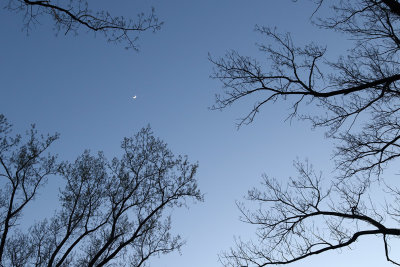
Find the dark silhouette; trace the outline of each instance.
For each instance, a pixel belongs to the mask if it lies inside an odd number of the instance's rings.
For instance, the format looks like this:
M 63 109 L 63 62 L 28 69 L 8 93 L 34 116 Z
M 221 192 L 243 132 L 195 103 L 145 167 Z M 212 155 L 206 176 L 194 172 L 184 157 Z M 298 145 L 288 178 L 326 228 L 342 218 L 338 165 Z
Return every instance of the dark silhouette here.
M 109 12 L 105 10 L 94 12 L 89 8 L 88 1 L 76 0 L 64 1 L 65 3 L 51 0 L 43 1 L 17 0 L 8 0 L 8 4 L 6 8 L 11 11 L 22 12 L 24 15 L 24 27 L 28 32 L 34 24 L 39 23 L 39 19 L 42 15 L 46 15 L 52 19 L 54 23 L 54 27 L 57 33 L 62 32 L 65 34 L 72 32 L 76 34 L 82 28 L 90 32 L 95 32 L 102 33 L 109 42 L 117 43 L 121 42 L 125 43 L 126 48 L 130 48 L 137 49 L 136 41 L 138 37 L 137 33 L 149 30 L 154 31 L 159 30 L 162 24 L 155 15 L 154 8 L 148 16 L 140 12 L 135 20 L 119 16 L 111 16 Z
M 43 153 L 57 137 L 57 135 L 39 139 L 33 129 L 27 142 L 22 144 L 21 137 L 11 138 L 9 134 L 10 126 L 2 115 L 0 125 L 0 156 L 2 184 L 4 189 L 0 192 L 1 206 L 1 235 L 0 252 L 1 266 L 144 266 L 150 257 L 178 250 L 184 244 L 179 236 L 170 235 L 171 221 L 169 213 L 172 209 L 186 204 L 189 199 L 201 201 L 203 197 L 197 187 L 195 176 L 198 165 L 189 163 L 186 157 L 174 156 L 164 142 L 154 137 L 150 128 L 143 128 L 133 137 L 124 139 L 121 145 L 123 155 L 110 161 L 106 160 L 102 153 L 93 156 L 87 150 L 72 163 L 55 164 L 55 156 L 44 157 Z M 53 217 L 45 219 L 31 227 L 27 233 L 18 230 L 18 220 L 26 204 L 34 198 L 38 190 L 45 182 L 45 178 L 51 174 L 59 174 L 65 180 L 65 186 L 60 192 L 59 200 L 60 206 Z
M 57 134 L 45 137 L 37 135 L 34 124 L 28 134 L 27 140 L 23 140 L 19 134 L 14 137 L 10 136 L 11 130 L 11 126 L 3 115 L 0 113 L 0 176 L 1 180 L 0 201 L 0 233 L 1 237 L 0 244 L 0 265 L 8 266 L 3 264 L 7 253 L 11 233 L 18 224 L 18 220 L 21 216 L 23 210 L 29 202 L 33 200 L 36 195 L 38 190 L 43 186 L 48 176 L 57 172 L 58 167 L 55 162 L 55 157 L 50 155 L 44 155 L 45 152 L 54 141 L 58 138 Z M 13 245 L 18 247 L 18 243 Z M 21 254 L 24 253 L 22 249 Z
M 399 90 L 400 72 L 399 50 L 400 46 L 400 3 L 395 0 L 328 1 L 317 0 L 317 9 L 312 16 L 315 24 L 324 29 L 344 33 L 354 40 L 354 46 L 347 55 L 331 61 L 324 57 L 327 47 L 313 44 L 302 47 L 295 46 L 290 34 L 281 34 L 270 28 L 258 26 L 256 30 L 274 42 L 270 45 L 259 45 L 260 51 L 267 55 L 269 65 L 264 65 L 257 60 L 232 51 L 218 59 L 209 57 L 215 68 L 213 76 L 224 84 L 224 92 L 216 97 L 215 109 L 224 109 L 241 99 L 257 95 L 259 99 L 238 125 L 251 123 L 264 105 L 278 101 L 292 101 L 292 111 L 289 116 L 311 121 L 314 127 L 327 127 L 327 137 L 338 140 L 335 152 L 336 174 L 328 184 L 321 182 L 321 176 L 314 171 L 309 163 L 295 162 L 300 177 L 291 180 L 285 187 L 272 178 L 264 177 L 263 189 L 252 189 L 247 198 L 262 205 L 260 209 L 251 211 L 240 205 L 244 221 L 258 226 L 259 242 L 246 242 L 238 240 L 235 248 L 223 255 L 222 262 L 227 266 L 260 266 L 291 263 L 312 255 L 349 246 L 364 235 L 381 236 L 387 260 L 399 266 L 400 261 L 390 257 L 388 239 L 400 236 L 400 228 L 391 228 L 400 222 L 398 204 L 400 190 L 383 180 L 382 173 L 385 167 L 400 156 Z M 389 201 L 379 210 L 369 196 L 373 184 L 373 190 L 383 189 Z M 314 18 L 325 1 L 332 6 L 332 18 Z M 300 112 L 303 105 L 314 105 L 318 115 Z

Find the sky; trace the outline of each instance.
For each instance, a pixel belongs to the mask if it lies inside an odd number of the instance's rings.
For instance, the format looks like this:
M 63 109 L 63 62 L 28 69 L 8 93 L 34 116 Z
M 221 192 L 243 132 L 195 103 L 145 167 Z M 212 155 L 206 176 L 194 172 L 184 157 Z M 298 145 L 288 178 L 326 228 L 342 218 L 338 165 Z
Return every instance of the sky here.
M 181 251 L 150 260 L 151 266 L 166 267 L 219 267 L 218 254 L 234 245 L 234 237 L 240 236 L 245 240 L 251 237 L 255 229 L 240 222 L 235 201 L 241 201 L 248 190 L 260 184 L 262 173 L 284 180 L 295 173 L 292 163 L 296 158 L 307 159 L 328 177 L 332 174 L 332 144 L 320 130 L 311 130 L 309 123 L 302 121 L 285 121 L 290 106 L 280 102 L 264 108 L 251 125 L 236 129 L 235 123 L 250 107 L 251 103 L 244 101 L 221 112 L 208 109 L 214 104 L 214 95 L 221 92 L 221 82 L 209 78 L 213 66 L 208 60 L 208 53 L 217 58 L 232 49 L 261 60 L 265 59 L 254 44 L 266 41 L 254 30 L 255 24 L 276 27 L 282 32 L 291 31 L 294 40 L 300 44 L 312 42 L 326 44 L 333 54 L 339 54 L 346 50 L 346 41 L 343 37 L 318 29 L 310 24 L 310 18 L 314 7 L 311 1 L 269 0 L 211 0 L 193 1 L 181 0 L 115 1 L 93 1 L 93 8 L 105 8 L 113 14 L 135 17 L 138 12 L 147 12 L 154 6 L 157 14 L 164 24 L 158 33 L 141 33 L 139 41 L 140 51 L 125 50 L 123 45 L 109 44 L 101 37 L 81 31 L 78 36 L 60 34 L 56 36 L 51 26 L 45 18 L 27 34 L 23 29 L 22 14 L 16 14 L 4 9 L 0 9 L 0 110 L 14 126 L 15 132 L 23 132 L 33 122 L 41 133 L 59 132 L 62 138 L 51 148 L 63 160 L 72 161 L 87 148 L 94 152 L 101 150 L 110 158 L 121 153 L 119 146 L 123 137 L 130 136 L 149 124 L 157 136 L 164 140 L 175 154 L 184 154 L 200 165 L 197 177 L 200 190 L 205 194 L 205 201 L 173 212 L 173 232 L 181 234 L 187 242 Z M 380 239 L 364 238 L 354 248 L 313 257 L 291 266 L 390 266 L 385 261 Z M 49 184 L 24 216 L 27 224 L 52 213 L 55 208 L 59 179 L 49 179 Z

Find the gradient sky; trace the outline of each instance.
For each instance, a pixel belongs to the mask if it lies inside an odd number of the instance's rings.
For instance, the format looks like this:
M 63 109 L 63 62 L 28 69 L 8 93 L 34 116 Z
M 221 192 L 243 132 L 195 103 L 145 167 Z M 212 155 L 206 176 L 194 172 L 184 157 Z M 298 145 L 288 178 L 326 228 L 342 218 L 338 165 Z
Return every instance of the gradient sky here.
M 295 41 L 302 45 L 312 41 L 325 44 L 333 50 L 333 56 L 345 50 L 345 41 L 330 33 L 313 27 L 309 20 L 314 8 L 311 1 L 269 0 L 208 0 L 194 1 L 182 0 L 114 1 L 94 1 L 93 8 L 106 8 L 113 14 L 135 17 L 137 13 L 149 11 L 152 5 L 165 24 L 157 34 L 145 33 L 139 37 L 140 52 L 125 50 L 122 45 L 109 44 L 100 36 L 82 32 L 77 36 L 60 34 L 56 37 L 51 26 L 45 18 L 27 34 L 22 29 L 22 15 L 0 9 L 0 110 L 14 125 L 16 132 L 24 131 L 33 122 L 42 133 L 60 132 L 62 138 L 51 148 L 64 160 L 72 160 L 87 148 L 94 152 L 102 149 L 109 158 L 120 153 L 119 146 L 123 137 L 132 135 L 149 123 L 156 135 L 167 142 L 174 153 L 188 155 L 192 161 L 199 161 L 200 167 L 197 176 L 200 188 L 205 195 L 205 202 L 192 205 L 187 209 L 175 210 L 173 214 L 173 231 L 182 235 L 187 242 L 180 255 L 176 253 L 153 259 L 151 267 L 209 267 L 220 266 L 217 255 L 234 244 L 234 236 L 241 236 L 245 241 L 255 231 L 239 221 L 235 201 L 241 199 L 251 187 L 259 185 L 263 173 L 283 179 L 295 174 L 291 163 L 297 158 L 309 160 L 329 178 L 332 169 L 330 141 L 325 139 L 322 131 L 312 131 L 308 122 L 284 122 L 289 106 L 283 102 L 264 108 L 254 123 L 236 130 L 235 120 L 243 115 L 251 103 L 245 101 L 222 112 L 208 110 L 214 102 L 214 94 L 221 91 L 221 83 L 209 78 L 213 67 L 207 58 L 209 53 L 216 58 L 231 49 L 263 59 L 255 44 L 264 40 L 254 29 L 255 24 L 277 27 L 281 31 L 291 31 Z M 310 258 L 292 266 L 392 266 L 385 262 L 383 250 L 379 238 L 363 238 L 352 250 L 346 249 Z M 60 185 L 58 179 L 54 177 L 26 213 L 25 222 L 31 224 L 42 216 L 51 215 L 56 205 L 57 189 Z

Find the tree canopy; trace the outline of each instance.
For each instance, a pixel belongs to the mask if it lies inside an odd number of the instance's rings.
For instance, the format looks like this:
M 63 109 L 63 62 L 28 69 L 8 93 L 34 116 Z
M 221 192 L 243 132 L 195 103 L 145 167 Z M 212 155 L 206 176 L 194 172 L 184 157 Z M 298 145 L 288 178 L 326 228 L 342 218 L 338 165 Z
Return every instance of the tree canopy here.
M 0 221 L 0 266 L 109 266 L 113 264 L 120 266 L 145 266 L 152 256 L 169 253 L 180 249 L 183 243 L 179 235 L 172 235 L 170 211 L 174 208 L 184 206 L 188 200 L 201 201 L 203 197 L 198 188 L 195 176 L 198 165 L 190 163 L 186 156 L 174 156 L 163 141 L 155 137 L 149 127 L 141 129 L 137 134 L 122 141 L 121 146 L 123 152 L 122 156 L 108 161 L 100 151 L 97 156 L 86 151 L 72 163 L 65 162 L 57 163 L 55 156 L 45 156 L 44 152 L 58 138 L 58 134 L 40 138 L 33 127 L 25 141 L 20 135 L 11 138 L 11 127 L 3 115 L 0 115 L 0 155 L 2 186 L 0 193 L 1 206 Z M 60 206 L 52 218 L 45 218 L 30 227 L 28 232 L 21 231 L 18 225 L 28 203 L 36 197 L 50 175 L 60 175 L 65 182 L 65 187 L 60 190 L 59 199 Z
M 226 266 L 261 266 L 291 263 L 313 255 L 350 246 L 362 235 L 380 235 L 387 260 L 400 266 L 400 259 L 393 259 L 389 252 L 389 238 L 400 237 L 400 228 L 389 226 L 399 224 L 399 190 L 394 184 L 382 182 L 383 170 L 400 156 L 399 91 L 400 72 L 399 49 L 400 4 L 397 0 L 378 1 L 370 0 L 348 1 L 330 1 L 318 0 L 312 23 L 320 28 L 345 34 L 354 42 L 354 47 L 334 61 L 324 56 L 329 47 L 312 43 L 303 47 L 297 46 L 289 33 L 282 34 L 272 27 L 257 26 L 256 31 L 267 37 L 270 43 L 259 45 L 259 50 L 267 56 L 266 66 L 257 59 L 242 55 L 233 50 L 220 58 L 209 57 L 214 66 L 213 77 L 221 81 L 225 91 L 217 95 L 214 109 L 222 109 L 255 95 L 257 100 L 240 122 L 238 126 L 251 123 L 263 106 L 278 101 L 292 101 L 292 111 L 289 116 L 311 121 L 313 127 L 327 128 L 326 136 L 337 141 L 334 155 L 336 170 L 328 183 L 322 182 L 322 175 L 315 171 L 310 163 L 294 162 L 300 176 L 291 179 L 287 185 L 282 185 L 280 181 L 264 175 L 262 187 L 249 191 L 248 199 L 259 204 L 261 208 L 253 210 L 246 208 L 244 204 L 239 205 L 243 221 L 257 226 L 258 241 L 238 241 L 235 248 L 223 255 L 222 260 Z M 378 208 L 370 198 L 369 194 L 374 187 L 382 187 L 390 201 L 382 208 Z M 330 5 L 331 17 L 315 17 L 324 5 Z M 313 113 L 302 113 L 303 105 L 314 105 Z

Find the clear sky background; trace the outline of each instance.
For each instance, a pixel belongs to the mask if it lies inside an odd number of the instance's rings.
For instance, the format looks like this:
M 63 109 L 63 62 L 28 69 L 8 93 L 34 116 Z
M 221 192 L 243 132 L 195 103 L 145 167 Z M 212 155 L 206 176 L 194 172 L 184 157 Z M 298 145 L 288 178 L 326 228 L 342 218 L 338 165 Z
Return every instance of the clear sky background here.
M 41 133 L 61 132 L 61 138 L 52 148 L 62 160 L 72 160 L 87 148 L 94 152 L 101 150 L 110 158 L 121 153 L 119 147 L 122 138 L 133 134 L 149 123 L 156 135 L 168 143 L 174 154 L 187 154 L 192 161 L 199 161 L 200 167 L 197 176 L 200 188 L 205 195 L 205 201 L 173 212 L 173 231 L 182 235 L 187 242 L 180 255 L 175 253 L 151 260 L 152 266 L 165 267 L 209 267 L 220 266 L 217 255 L 234 244 L 234 236 L 240 236 L 245 240 L 251 237 L 254 229 L 239 222 L 235 200 L 242 200 L 248 189 L 259 184 L 263 173 L 283 179 L 295 174 L 292 162 L 297 158 L 310 160 L 318 170 L 322 170 L 327 178 L 331 175 L 332 168 L 331 157 L 332 145 L 324 136 L 322 131 L 312 131 L 308 122 L 284 122 L 290 106 L 282 102 L 264 108 L 254 123 L 236 130 L 235 120 L 245 114 L 252 102 L 242 102 L 222 112 L 208 110 L 214 102 L 214 94 L 221 92 L 221 83 L 209 78 L 213 66 L 208 60 L 208 53 L 215 57 L 222 56 L 228 49 L 236 49 L 240 53 L 264 59 L 254 44 L 265 40 L 253 30 L 256 24 L 277 27 L 281 32 L 290 31 L 295 41 L 302 45 L 312 41 L 328 45 L 334 56 L 346 50 L 344 38 L 316 28 L 310 24 L 310 17 L 315 7 L 311 1 L 269 0 L 211 0 L 191 1 L 187 0 L 111 1 L 93 1 L 92 9 L 101 8 L 108 9 L 113 14 L 135 17 L 138 12 L 148 12 L 153 5 L 157 14 L 165 23 L 161 30 L 155 34 L 145 32 L 139 37 L 140 52 L 124 50 L 123 45 L 108 44 L 101 36 L 94 37 L 92 33 L 81 32 L 78 36 L 60 34 L 56 37 L 45 17 L 28 35 L 22 29 L 22 15 L 0 9 L 0 110 L 14 125 L 16 131 L 22 132 L 34 122 Z M 392 266 L 385 262 L 383 247 L 379 238 L 362 238 L 353 250 L 345 249 L 340 253 L 334 252 L 310 258 L 292 266 Z M 54 177 L 26 213 L 25 221 L 27 225 L 54 211 L 60 181 Z

